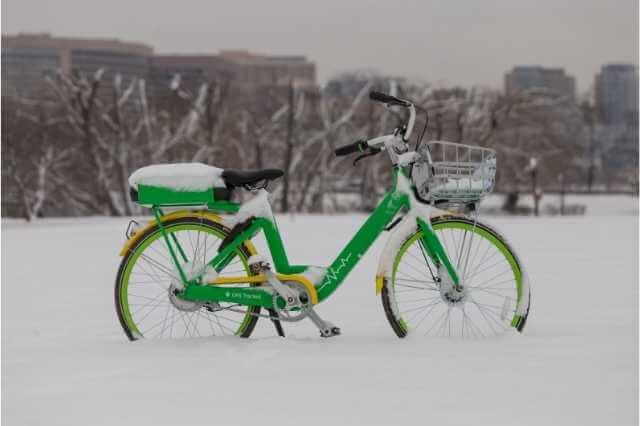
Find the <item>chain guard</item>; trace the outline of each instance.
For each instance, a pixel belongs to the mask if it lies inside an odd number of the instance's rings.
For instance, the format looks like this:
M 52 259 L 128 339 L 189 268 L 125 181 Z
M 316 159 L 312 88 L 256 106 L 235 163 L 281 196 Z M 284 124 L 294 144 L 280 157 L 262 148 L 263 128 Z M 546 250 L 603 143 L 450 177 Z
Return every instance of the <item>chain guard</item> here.
M 311 296 L 305 286 L 296 281 L 283 281 L 282 284 L 288 286 L 297 292 L 298 296 L 299 309 L 298 311 L 282 309 L 279 308 L 277 303 L 279 296 L 277 292 L 273 292 L 273 303 L 274 309 L 279 315 L 281 320 L 289 322 L 296 322 L 308 317 L 308 310 L 310 307 Z

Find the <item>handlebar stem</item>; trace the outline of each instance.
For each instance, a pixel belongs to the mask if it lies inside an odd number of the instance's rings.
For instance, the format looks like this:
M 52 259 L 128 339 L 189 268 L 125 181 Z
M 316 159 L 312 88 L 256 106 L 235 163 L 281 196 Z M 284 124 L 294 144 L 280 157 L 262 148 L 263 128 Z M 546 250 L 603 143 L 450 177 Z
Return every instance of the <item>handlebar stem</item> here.
M 407 130 L 404 132 L 403 139 L 404 142 L 408 142 L 410 138 L 415 122 L 416 114 L 416 110 L 414 104 L 410 104 L 409 108 L 410 114 L 409 120 L 407 126 Z
M 404 154 L 410 153 L 408 145 L 400 135 L 395 133 L 377 137 L 372 139 L 371 139 L 366 142 L 369 147 L 386 151 L 394 165 L 398 165 L 407 161 L 410 157 Z M 405 134 L 410 132 L 406 131 Z

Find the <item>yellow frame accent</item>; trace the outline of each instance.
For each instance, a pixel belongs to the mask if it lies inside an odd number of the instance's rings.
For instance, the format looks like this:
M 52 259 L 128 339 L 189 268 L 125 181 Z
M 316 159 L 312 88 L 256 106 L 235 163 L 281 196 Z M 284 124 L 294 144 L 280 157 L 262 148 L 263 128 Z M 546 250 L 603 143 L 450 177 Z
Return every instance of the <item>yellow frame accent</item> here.
M 384 283 L 384 275 L 379 275 L 377 276 L 376 277 L 376 295 L 379 295 L 383 287 Z
M 260 283 L 268 281 L 262 273 L 258 275 L 250 276 L 220 277 L 215 280 L 209 282 L 206 284 L 215 286 L 218 285 L 237 284 L 244 283 Z M 300 283 L 306 287 L 311 297 L 312 306 L 318 304 L 318 298 L 316 289 L 310 281 L 304 276 L 295 274 L 291 275 L 285 274 L 276 274 L 276 277 L 281 281 L 295 281 Z
M 163 224 L 166 221 L 180 218 L 191 217 L 208 219 L 219 224 L 224 226 L 224 221 L 220 216 L 207 211 L 178 211 L 163 216 L 160 218 Z M 124 256 L 138 241 L 145 232 L 157 225 L 156 219 L 149 222 L 142 228 L 136 231 L 125 243 L 119 254 L 120 256 Z M 257 254 L 257 251 L 251 241 L 248 240 L 244 243 L 251 255 Z

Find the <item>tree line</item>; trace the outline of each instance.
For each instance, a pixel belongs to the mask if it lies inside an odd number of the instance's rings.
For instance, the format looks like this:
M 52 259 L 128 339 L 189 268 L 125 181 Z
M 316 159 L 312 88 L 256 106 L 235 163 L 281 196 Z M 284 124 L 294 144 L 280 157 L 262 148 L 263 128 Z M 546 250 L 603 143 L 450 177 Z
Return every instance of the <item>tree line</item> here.
M 497 191 L 530 191 L 530 177 L 525 171 L 532 158 L 537 159 L 539 184 L 543 189 L 555 189 L 559 182 L 574 188 L 589 189 L 599 186 L 637 185 L 637 126 L 635 162 L 622 166 L 607 159 L 620 154 L 620 141 L 630 137 L 628 126 L 613 128 L 600 125 L 588 103 L 577 104 L 572 100 L 546 90 L 530 90 L 510 97 L 489 88 L 443 87 L 383 76 L 348 73 L 338 76 L 322 87 L 297 87 L 293 82 L 287 86 L 243 88 L 224 78 L 203 82 L 193 92 L 184 87 L 178 74 L 165 89 L 149 88 L 143 79 L 124 80 L 118 74 L 107 83 L 100 69 L 92 75 L 58 75 L 47 78 L 50 94 L 38 99 L 2 96 L 2 215 L 31 219 L 44 215 L 133 215 L 143 211 L 129 199 L 128 176 L 137 168 L 154 163 L 201 162 L 223 168 L 255 169 L 280 167 L 286 174 L 273 185 L 274 209 L 284 212 L 325 212 L 372 209 L 388 185 L 390 173 L 386 156 L 373 157 L 354 166 L 351 158 L 336 158 L 332 151 L 338 146 L 390 132 L 406 120 L 405 111 L 387 108 L 368 100 L 368 92 L 373 89 L 411 99 L 429 112 L 425 140 L 445 140 L 495 148 L 498 153 Z M 411 144 L 420 136 L 426 117 L 419 114 Z

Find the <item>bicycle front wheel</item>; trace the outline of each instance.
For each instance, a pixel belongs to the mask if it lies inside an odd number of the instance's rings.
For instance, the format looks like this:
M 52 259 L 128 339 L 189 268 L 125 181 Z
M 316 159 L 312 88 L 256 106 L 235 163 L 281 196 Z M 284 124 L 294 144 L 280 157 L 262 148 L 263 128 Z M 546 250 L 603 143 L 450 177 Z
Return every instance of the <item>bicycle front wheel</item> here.
M 174 339 L 179 338 L 234 335 L 248 338 L 255 327 L 260 310 L 260 306 L 244 306 L 225 303 L 201 303 L 186 301 L 175 296 L 175 283 L 180 282 L 179 274 L 166 245 L 160 227 L 156 225 L 145 232 L 122 260 L 116 280 L 115 291 L 115 304 L 118 317 L 125 333 L 130 340 L 146 338 Z M 180 247 L 178 256 L 195 265 L 204 267 L 216 254 L 220 244 L 230 231 L 216 222 L 195 215 L 166 221 L 163 225 L 170 240 L 178 242 Z M 235 257 L 220 273 L 220 277 L 252 275 L 246 260 L 253 254 L 245 244 L 236 249 Z M 238 286 L 247 286 L 250 284 L 238 284 Z
M 444 266 L 438 266 L 429 258 L 422 240 L 423 234 L 420 229 L 405 240 L 396 253 L 390 280 L 385 280 L 382 290 L 382 302 L 387 317 L 393 329 L 400 338 L 412 333 L 428 336 L 479 338 L 501 334 L 512 326 L 518 325 L 518 331 L 523 330 L 526 313 L 522 319 L 515 311 L 524 296 L 523 272 L 516 255 L 500 235 L 488 226 L 462 217 L 450 218 L 439 218 L 432 221 L 432 226 L 446 253 L 458 272 L 463 290 L 459 292 L 446 285 L 447 272 Z

